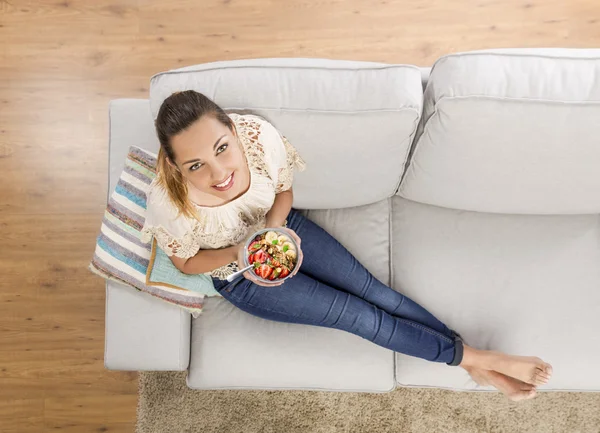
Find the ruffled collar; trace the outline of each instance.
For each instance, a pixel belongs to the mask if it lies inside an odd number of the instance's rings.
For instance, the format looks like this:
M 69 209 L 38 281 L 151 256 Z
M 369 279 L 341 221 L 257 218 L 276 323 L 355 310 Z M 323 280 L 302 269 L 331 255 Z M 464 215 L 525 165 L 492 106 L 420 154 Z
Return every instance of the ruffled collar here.
M 244 194 L 222 205 L 211 207 L 201 206 L 192 202 L 198 216 L 198 220 L 204 230 L 211 233 L 224 229 L 234 229 L 239 227 L 239 218 L 241 217 L 252 222 L 256 217 L 256 212 L 257 208 L 269 209 L 272 206 L 275 194 L 273 181 L 268 177 L 261 173 L 250 163 L 251 159 L 248 157 L 248 163 L 250 174 L 250 187 Z

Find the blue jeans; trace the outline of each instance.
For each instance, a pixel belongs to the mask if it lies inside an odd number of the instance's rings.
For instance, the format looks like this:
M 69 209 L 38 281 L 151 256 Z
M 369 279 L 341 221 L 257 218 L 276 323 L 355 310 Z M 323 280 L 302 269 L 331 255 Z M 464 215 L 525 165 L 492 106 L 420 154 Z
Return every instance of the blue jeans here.
M 287 227 L 295 231 L 302 241 L 303 261 L 297 274 L 277 287 L 263 287 L 241 277 L 232 282 L 214 278 L 215 289 L 226 299 L 240 309 L 250 314 L 269 320 L 334 328 L 352 333 L 393 351 L 435 362 L 442 362 L 455 367 L 461 363 L 463 355 L 463 342 L 459 334 L 451 330 L 424 308 L 407 297 L 384 284 L 376 278 L 343 246 L 321 227 L 292 208 L 287 218 Z

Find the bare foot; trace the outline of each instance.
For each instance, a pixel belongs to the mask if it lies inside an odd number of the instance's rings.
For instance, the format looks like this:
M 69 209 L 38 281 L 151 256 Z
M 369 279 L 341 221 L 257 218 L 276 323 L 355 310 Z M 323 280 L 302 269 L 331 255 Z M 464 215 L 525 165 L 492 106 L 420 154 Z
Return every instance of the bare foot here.
M 537 357 L 517 356 L 505 354 L 497 351 L 484 351 L 482 353 L 486 360 L 484 363 L 489 370 L 493 370 L 526 383 L 534 385 L 542 385 L 548 383 L 553 371 L 552 366 L 541 359 Z
M 476 383 L 483 386 L 488 385 L 492 385 L 506 396 L 512 401 L 521 401 L 531 399 L 536 397 L 537 393 L 535 386 L 507 376 L 501 373 L 495 371 L 476 368 L 465 368 Z
M 463 367 L 469 374 L 474 381 L 478 384 L 482 386 L 486 386 L 490 384 L 488 376 L 484 374 L 485 370 L 479 368 L 473 367 Z

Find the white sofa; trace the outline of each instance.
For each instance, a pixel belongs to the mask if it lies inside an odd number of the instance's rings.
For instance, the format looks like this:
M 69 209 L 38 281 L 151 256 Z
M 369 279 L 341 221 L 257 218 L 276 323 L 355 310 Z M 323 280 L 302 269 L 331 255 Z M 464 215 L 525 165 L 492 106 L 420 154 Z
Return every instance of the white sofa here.
M 464 337 L 469 346 L 543 358 L 554 366 L 554 378 L 539 390 L 600 391 L 600 375 L 597 360 L 600 356 L 600 50 L 497 50 L 449 55 L 438 60 L 431 70 L 413 66 L 317 59 L 257 59 L 208 63 L 152 76 L 149 100 L 118 99 L 110 103 L 110 194 L 114 188 L 130 144 L 157 152 L 159 147 L 152 122 L 163 99 L 175 90 L 194 89 L 202 92 L 226 109 L 248 109 L 267 118 L 287 136 L 308 163 L 307 171 L 295 175 L 293 205 L 336 237 L 379 279 L 415 300 Z M 114 370 L 188 370 L 187 386 L 197 389 L 290 389 L 387 393 L 398 386 L 427 387 L 474 391 L 494 390 L 476 385 L 463 369 L 395 353 L 352 334 L 333 329 L 268 321 L 244 312 L 219 297 L 206 298 L 204 313 L 197 319 L 171 305 L 123 285 L 107 283 L 105 367 Z

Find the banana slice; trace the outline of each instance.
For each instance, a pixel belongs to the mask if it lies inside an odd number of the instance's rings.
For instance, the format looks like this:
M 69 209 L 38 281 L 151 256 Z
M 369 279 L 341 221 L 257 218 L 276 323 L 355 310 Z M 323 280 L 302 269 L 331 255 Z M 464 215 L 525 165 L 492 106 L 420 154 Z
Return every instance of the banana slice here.
M 289 258 L 294 259 L 297 257 L 297 254 L 295 250 L 293 249 L 288 249 L 285 253 Z
M 268 231 L 265 236 L 265 240 L 270 244 L 272 244 L 272 241 L 276 239 L 278 239 L 278 235 L 276 232 L 272 231 Z
M 289 238 L 287 236 L 283 235 L 279 235 L 278 238 L 278 245 L 282 245 L 287 242 L 289 242 Z
M 287 245 L 288 250 L 287 248 L 286 254 L 290 252 L 291 251 L 296 252 L 295 245 L 293 243 L 289 242 L 285 242 L 282 246 L 282 249 Z

